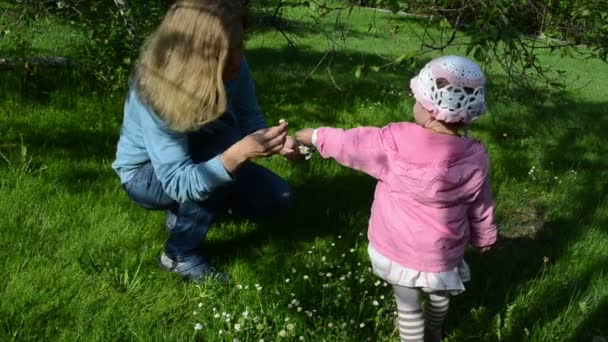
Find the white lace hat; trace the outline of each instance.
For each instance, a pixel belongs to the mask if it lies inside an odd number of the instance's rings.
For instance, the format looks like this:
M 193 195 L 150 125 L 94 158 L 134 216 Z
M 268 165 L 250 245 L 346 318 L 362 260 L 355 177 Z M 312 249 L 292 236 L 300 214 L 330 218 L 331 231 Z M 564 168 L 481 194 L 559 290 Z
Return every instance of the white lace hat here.
M 450 55 L 437 58 L 427 63 L 417 76 L 411 80 L 410 86 L 415 98 L 420 105 L 429 111 L 434 118 L 447 122 L 463 122 L 467 123 L 473 121 L 486 111 L 485 98 L 485 76 L 478 65 L 465 57 Z

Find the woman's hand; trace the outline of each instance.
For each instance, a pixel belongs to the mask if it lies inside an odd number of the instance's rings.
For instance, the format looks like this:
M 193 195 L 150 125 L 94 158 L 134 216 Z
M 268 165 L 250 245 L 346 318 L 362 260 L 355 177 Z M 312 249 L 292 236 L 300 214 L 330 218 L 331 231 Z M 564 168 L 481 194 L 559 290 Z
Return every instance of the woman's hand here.
M 285 143 L 282 149 L 279 153 L 282 155 L 287 159 L 291 161 L 300 161 L 304 159 L 304 156 L 299 152 L 298 147 L 298 142 L 292 137 L 288 135 L 286 138 Z
M 314 129 L 310 128 L 306 128 L 296 132 L 296 139 L 301 143 L 307 146 L 312 146 L 312 138 L 314 130 Z
M 281 151 L 284 147 L 287 135 L 287 122 L 273 127 L 261 129 L 246 136 L 231 146 L 220 155 L 220 159 L 226 170 L 231 173 L 237 170 L 245 161 L 255 159 L 267 157 Z
M 492 246 L 487 246 L 485 247 L 480 247 L 479 250 L 482 254 L 483 253 L 490 251 L 492 248 Z

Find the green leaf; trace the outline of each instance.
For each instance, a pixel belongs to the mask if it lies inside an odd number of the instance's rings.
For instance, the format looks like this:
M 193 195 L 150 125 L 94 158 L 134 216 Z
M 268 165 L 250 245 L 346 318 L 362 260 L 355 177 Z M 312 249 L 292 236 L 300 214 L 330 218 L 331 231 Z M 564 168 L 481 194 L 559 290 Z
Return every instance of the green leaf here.
M 357 66 L 355 70 L 355 76 L 357 79 L 361 78 L 363 71 L 364 65 L 357 65 Z
M 370 69 L 371 70 L 375 72 L 379 72 L 380 71 L 380 67 L 378 66 L 371 66 Z
M 484 61 L 486 56 L 485 51 L 481 48 L 479 47 L 475 50 L 474 57 L 477 61 L 482 62 Z
M 400 63 L 407 59 L 411 58 L 411 55 L 407 53 L 405 53 L 398 57 L 397 58 L 395 61 L 396 63 Z

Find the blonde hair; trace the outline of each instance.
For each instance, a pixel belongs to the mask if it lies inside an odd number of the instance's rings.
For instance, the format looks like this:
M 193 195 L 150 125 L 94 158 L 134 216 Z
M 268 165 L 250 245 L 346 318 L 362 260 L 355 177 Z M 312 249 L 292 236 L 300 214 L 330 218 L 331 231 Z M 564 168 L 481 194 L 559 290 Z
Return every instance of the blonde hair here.
M 231 49 L 240 45 L 243 37 L 244 12 L 239 2 L 232 0 L 178 0 L 168 11 L 158 29 L 154 32 L 141 52 L 139 59 L 135 68 L 134 79 L 139 95 L 171 129 L 180 132 L 192 131 L 220 117 L 226 110 L 227 102 L 223 79 L 223 71 Z

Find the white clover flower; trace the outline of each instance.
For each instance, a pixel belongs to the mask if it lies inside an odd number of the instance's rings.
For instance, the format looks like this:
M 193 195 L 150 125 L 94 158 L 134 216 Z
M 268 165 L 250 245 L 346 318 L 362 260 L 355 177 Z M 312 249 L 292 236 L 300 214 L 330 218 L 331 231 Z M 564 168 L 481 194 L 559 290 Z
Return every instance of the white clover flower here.
M 202 330 L 203 327 L 202 326 L 200 323 L 196 323 L 194 327 L 194 328 L 196 331 L 201 330 Z
M 212 311 L 215 312 L 216 310 L 215 306 L 214 308 L 213 306 Z M 199 305 L 202 304 L 201 302 Z
M 361 266 L 361 263 L 359 262 L 358 261 L 357 266 Z
M 214 316 L 214 318 L 220 318 L 220 316 L 217 312 Z
M 313 252 L 314 251 L 310 250 L 309 249 L 308 254 L 312 254 Z
M 305 339 L 304 336 L 299 336 L 299 340 L 302 341 Z
M 326 257 L 324 256 L 323 255 L 321 259 L 323 263 L 324 262 L 326 261 Z
M 322 287 L 324 288 L 328 288 L 329 286 L 329 284 L 323 284 Z
M 280 295 L 280 292 L 279 291 L 275 289 L 275 295 Z
M 340 281 L 344 281 L 345 279 L 344 275 L 343 277 L 342 275 L 339 279 Z
M 234 324 L 234 330 L 238 332 L 241 330 L 241 325 L 239 324 Z
M 310 311 L 307 311 L 305 312 L 308 317 L 312 317 L 313 315 L 314 314 Z
M 332 323 L 328 323 L 328 327 L 331 328 L 333 327 L 333 324 Z
M 237 284 L 237 288 L 239 289 L 243 289 L 243 285 L 241 284 Z
M 326 277 L 332 277 L 332 274 L 328 272 L 326 275 Z
M 227 313 L 226 312 L 222 312 L 222 317 L 226 317 L 227 315 Z
M 287 336 L 287 332 L 285 330 L 281 330 L 279 333 L 279 334 L 281 337 L 285 337 Z
M 378 279 L 374 284 L 374 286 L 379 286 L 381 283 L 380 279 L 379 281 Z
M 198 305 L 199 308 L 201 308 L 203 306 L 203 303 L 200 303 Z M 214 308 L 215 309 L 215 308 Z M 215 310 L 214 310 L 215 311 Z
M 349 251 L 351 252 L 349 253 L 354 253 L 355 251 L 354 247 L 353 249 L 352 247 Z
M 257 342 L 265 342 L 264 339 L 261 339 Z
M 291 298 L 292 297 L 295 297 L 295 293 L 291 292 L 293 293 L 290 293 Z
M 302 307 L 298 307 L 297 310 L 299 312 L 301 312 L 303 310 Z
M 359 326 L 361 328 L 365 327 L 365 323 L 360 323 Z
M 296 299 L 293 299 L 291 302 L 291 304 L 298 305 L 299 303 L 300 302 Z
M 291 269 L 292 273 L 296 273 L 297 272 L 295 268 L 293 268 Z
M 284 280 L 286 281 L 284 282 L 289 283 L 290 281 L 290 279 L 288 278 Z
M 228 317 L 228 319 L 227 317 L 225 321 L 228 323 L 231 321 L 231 318 Z
M 286 328 L 288 328 L 286 329 L 290 331 L 292 330 L 296 327 L 295 326 L 294 324 L 287 324 Z
M 375 306 L 378 306 L 379 304 L 379 302 L 375 300 L 371 303 Z
M 218 335 L 222 335 L 224 331 L 221 329 L 218 331 Z
M 288 304 L 287 306 L 289 309 L 293 308 L 293 305 L 292 304 Z
M 383 284 L 384 287 L 388 286 L 388 285 L 385 281 Z
M 291 319 L 288 317 L 287 317 L 283 320 L 286 322 L 287 322 Z
M 343 237 L 340 235 L 338 235 L 337 238 L 340 239 Z
M 303 278 L 304 280 L 308 280 L 309 278 L 309 276 L 308 275 L 304 275 Z
M 335 247 L 335 243 L 331 243 L 331 246 L 334 247 Z
M 243 317 L 247 318 L 249 315 L 248 311 L 244 311 L 242 314 Z
M 197 311 L 193 311 L 193 315 L 197 315 Z
M 253 321 L 257 323 L 259 321 L 259 317 L 257 316 L 256 315 L 253 319 Z
M 342 325 L 342 328 L 345 328 L 347 325 L 347 323 L 343 322 L 345 323 L 342 323 L 341 327 Z
M 384 294 L 383 296 L 382 294 L 380 297 L 381 300 L 384 300 L 385 298 Z
M 345 253 L 342 253 L 341 256 L 343 258 L 346 256 Z

